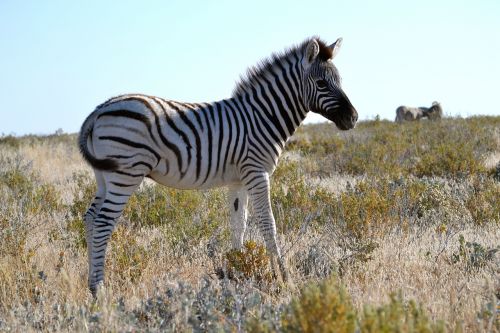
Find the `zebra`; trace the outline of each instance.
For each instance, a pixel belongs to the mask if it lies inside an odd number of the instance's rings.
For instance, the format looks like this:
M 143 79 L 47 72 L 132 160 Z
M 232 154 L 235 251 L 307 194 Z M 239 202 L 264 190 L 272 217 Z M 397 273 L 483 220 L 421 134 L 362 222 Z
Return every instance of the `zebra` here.
M 97 184 L 97 193 L 84 216 L 89 267 L 88 286 L 94 296 L 104 280 L 104 264 L 107 245 L 118 218 L 122 213 L 129 198 L 146 177 L 166 186 L 182 189 L 206 189 L 222 186 L 228 187 L 232 248 L 242 249 L 247 217 L 247 208 L 250 201 L 256 215 L 258 228 L 264 239 L 267 250 L 272 255 L 273 269 L 276 275 L 276 260 L 283 280 L 289 279 L 277 240 L 276 227 L 270 201 L 270 179 L 286 142 L 303 121 L 310 110 L 334 122 L 340 130 L 353 129 L 359 115 L 342 89 L 340 75 L 332 61 L 341 46 L 342 37 L 329 46 L 318 37 L 311 37 L 296 46 L 272 55 L 258 65 L 250 68 L 237 84 L 230 98 L 210 103 L 184 103 L 144 94 L 128 94 L 114 97 L 99 105 L 84 121 L 78 139 L 80 152 L 93 169 Z
M 396 115 L 395 122 L 402 123 L 406 121 L 418 121 L 426 116 L 430 120 L 438 120 L 442 118 L 443 112 L 440 103 L 434 101 L 430 107 L 417 107 L 399 106 L 396 110 Z

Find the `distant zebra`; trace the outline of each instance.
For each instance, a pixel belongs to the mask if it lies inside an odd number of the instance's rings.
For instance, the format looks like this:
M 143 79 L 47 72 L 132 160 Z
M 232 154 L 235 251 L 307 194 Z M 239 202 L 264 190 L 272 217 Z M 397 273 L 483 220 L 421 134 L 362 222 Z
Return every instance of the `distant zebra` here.
M 399 123 L 406 121 L 417 121 L 422 118 L 426 117 L 430 120 L 434 120 L 441 119 L 443 112 L 441 106 L 438 102 L 433 102 L 431 107 L 427 108 L 428 107 L 415 107 L 401 106 L 396 109 L 396 117 L 395 121 Z
M 94 295 L 98 286 L 104 279 L 104 264 L 106 248 L 117 219 L 121 215 L 130 196 L 147 176 L 161 184 L 181 189 L 204 189 L 220 186 L 228 186 L 231 215 L 232 243 L 233 248 L 241 248 L 246 225 L 248 197 L 258 218 L 258 226 L 264 238 L 268 250 L 278 262 L 283 279 L 288 277 L 276 238 L 276 228 L 270 202 L 270 176 L 287 141 L 311 110 L 334 122 L 339 129 L 346 130 L 354 127 L 359 116 L 340 86 L 340 76 L 332 60 L 340 48 L 341 38 L 329 46 L 315 36 L 281 54 L 276 54 L 250 70 L 236 87 L 231 98 L 211 103 L 183 103 L 141 94 L 132 94 L 115 97 L 98 106 L 83 123 L 79 138 L 79 147 L 84 158 L 93 167 L 98 187 L 95 197 L 85 216 L 86 233 L 89 261 L 89 287 Z

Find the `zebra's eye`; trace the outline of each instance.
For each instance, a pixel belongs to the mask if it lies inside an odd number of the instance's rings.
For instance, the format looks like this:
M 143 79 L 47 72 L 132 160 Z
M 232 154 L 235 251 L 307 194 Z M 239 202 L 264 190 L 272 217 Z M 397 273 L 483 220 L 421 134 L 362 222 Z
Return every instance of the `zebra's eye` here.
M 326 88 L 328 87 L 328 83 L 324 80 L 320 79 L 322 80 L 317 80 L 316 83 L 319 88 Z

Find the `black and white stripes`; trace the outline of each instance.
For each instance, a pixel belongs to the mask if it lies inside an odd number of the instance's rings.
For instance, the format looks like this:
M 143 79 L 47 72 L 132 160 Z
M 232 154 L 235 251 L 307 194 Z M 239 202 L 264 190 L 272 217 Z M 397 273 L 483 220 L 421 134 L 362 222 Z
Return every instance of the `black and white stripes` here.
M 79 145 L 83 156 L 94 169 L 99 189 L 85 217 L 89 252 L 89 285 L 93 293 L 103 278 L 104 258 L 108 239 L 130 196 L 146 176 L 162 184 L 182 189 L 210 188 L 217 186 L 228 186 L 230 191 L 231 223 L 233 231 L 233 247 L 241 247 L 246 224 L 248 197 L 252 201 L 268 250 L 276 256 L 284 277 L 286 272 L 276 239 L 276 229 L 269 198 L 269 178 L 287 141 L 304 119 L 309 110 L 316 112 L 335 122 L 340 129 L 353 128 L 357 118 L 357 113 L 340 87 L 340 79 L 337 70 L 331 61 L 340 46 L 340 39 L 329 47 L 317 38 L 312 38 L 282 54 L 273 56 L 254 69 L 238 84 L 231 98 L 212 103 L 182 103 L 142 94 L 132 94 L 115 97 L 98 106 L 83 124 L 79 139 Z

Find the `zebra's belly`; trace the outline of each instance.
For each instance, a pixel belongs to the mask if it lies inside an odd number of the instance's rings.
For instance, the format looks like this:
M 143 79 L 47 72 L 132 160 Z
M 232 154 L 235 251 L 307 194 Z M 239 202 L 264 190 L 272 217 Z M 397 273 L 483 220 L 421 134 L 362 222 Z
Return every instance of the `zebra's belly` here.
M 151 171 L 152 172 L 148 175 L 150 178 L 163 185 L 179 189 L 206 189 L 223 186 L 239 184 L 240 180 L 239 173 L 235 165 L 230 165 L 225 168 L 225 172 L 220 172 L 207 175 L 202 172 L 197 179 L 193 168 L 189 168 L 186 173 L 182 177 L 179 170 L 166 170 L 161 166 L 166 164 L 160 162 L 157 168 Z

